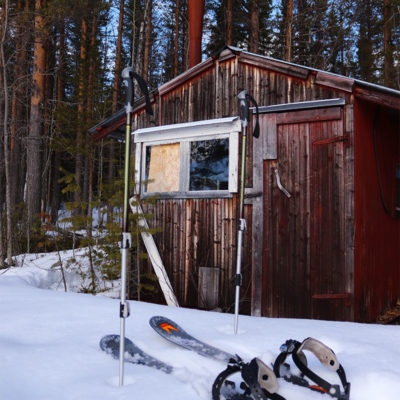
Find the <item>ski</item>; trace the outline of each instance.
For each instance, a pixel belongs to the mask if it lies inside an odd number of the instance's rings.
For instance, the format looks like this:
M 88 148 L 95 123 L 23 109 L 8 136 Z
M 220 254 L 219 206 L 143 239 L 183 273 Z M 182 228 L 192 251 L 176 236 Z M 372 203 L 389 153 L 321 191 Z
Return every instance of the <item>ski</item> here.
M 157 359 L 146 353 L 136 345 L 129 339 L 125 337 L 125 350 L 124 357 L 125 361 L 129 362 L 133 364 L 143 365 L 161 370 L 169 375 L 173 371 L 173 367 Z M 101 349 L 112 356 L 115 359 L 119 359 L 120 341 L 120 335 L 111 334 L 105 336 L 101 339 L 99 344 Z
M 275 392 L 278 390 L 278 384 L 274 372 L 260 360 L 255 358 L 249 363 L 244 362 L 238 355 L 233 355 L 221 350 L 201 341 L 190 334 L 173 321 L 163 316 L 153 316 L 149 322 L 151 327 L 164 338 L 173 343 L 186 349 L 193 351 L 202 356 L 224 362 L 228 363 L 227 369 L 219 374 L 212 386 L 212 400 L 219 400 L 286 400 Z
M 199 355 L 221 361 L 228 362 L 233 359 L 237 359 L 237 356 L 228 353 L 212 346 L 199 340 L 188 333 L 175 322 L 163 316 L 153 316 L 149 322 L 151 327 L 160 335 L 169 341 L 179 346 L 195 352 Z

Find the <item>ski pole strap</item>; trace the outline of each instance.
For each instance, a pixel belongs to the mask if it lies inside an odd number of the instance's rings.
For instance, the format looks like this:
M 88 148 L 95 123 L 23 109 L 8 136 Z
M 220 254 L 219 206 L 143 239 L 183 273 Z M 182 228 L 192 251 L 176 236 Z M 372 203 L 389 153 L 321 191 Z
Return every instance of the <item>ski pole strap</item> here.
M 243 218 L 239 218 L 238 223 L 238 230 L 243 231 L 245 231 L 247 227 L 246 220 Z
M 347 381 L 344 369 L 339 363 L 333 351 L 317 340 L 312 338 L 307 338 L 301 343 L 295 340 L 289 340 L 281 346 L 281 353 L 275 361 L 273 368 L 275 373 L 279 378 L 282 374 L 282 367 L 286 368 L 283 378 L 291 383 L 306 387 L 312 390 L 327 394 L 340 400 L 348 400 L 350 392 L 350 383 Z M 332 385 L 312 371 L 307 366 L 307 360 L 303 350 L 309 350 L 319 359 L 321 363 L 331 370 L 337 373 L 341 381 L 344 391 L 342 393 L 339 385 Z M 295 364 L 304 376 L 300 376 L 290 374 L 290 366 L 284 362 L 288 355 L 292 355 L 293 360 Z M 305 376 L 317 384 L 312 386 L 302 377 Z
M 141 90 L 145 97 L 146 105 L 145 110 L 146 108 L 146 113 L 150 115 L 153 115 L 153 110 L 151 104 L 148 88 L 146 81 L 139 75 L 132 71 L 132 75 L 137 81 Z
M 123 69 L 122 73 L 122 77 L 124 80 L 125 86 L 127 87 L 126 98 L 126 113 L 128 114 L 133 112 L 133 103 L 134 99 L 133 85 L 133 81 L 131 76 L 133 72 L 133 67 L 127 67 Z
M 153 111 L 152 108 L 148 89 L 146 81 L 139 75 L 134 72 L 134 67 L 126 67 L 122 72 L 122 77 L 124 80 L 127 87 L 126 102 L 126 113 L 132 113 L 133 111 L 134 94 L 133 87 L 133 78 L 137 81 L 141 90 L 145 98 L 146 106 L 145 108 L 148 115 L 153 115 Z
M 254 98 L 249 94 L 247 94 L 247 96 L 253 104 L 255 106 L 256 112 L 256 123 L 253 132 L 253 136 L 256 138 L 258 138 L 260 134 L 259 121 L 259 112 L 258 105 Z
M 132 244 L 132 237 L 130 232 L 122 232 L 121 237 L 120 249 L 127 249 L 131 248 Z
M 235 286 L 241 286 L 242 284 L 242 274 L 236 274 L 235 277 Z
M 259 124 L 259 112 L 258 105 L 253 96 L 250 95 L 247 90 L 243 90 L 238 94 L 240 114 L 240 118 L 243 126 L 244 127 L 248 125 L 249 115 L 249 99 L 255 107 L 256 111 L 256 124 L 253 131 L 253 136 L 258 138 L 260 133 Z
M 130 308 L 129 303 L 124 302 L 120 302 L 120 318 L 128 318 L 130 315 Z

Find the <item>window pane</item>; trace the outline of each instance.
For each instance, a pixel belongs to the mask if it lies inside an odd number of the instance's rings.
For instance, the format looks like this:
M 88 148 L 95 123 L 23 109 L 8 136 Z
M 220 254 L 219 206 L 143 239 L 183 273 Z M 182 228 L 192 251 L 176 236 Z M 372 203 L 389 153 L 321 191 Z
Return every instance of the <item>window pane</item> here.
M 207 190 L 228 190 L 229 154 L 229 138 L 220 139 L 191 142 L 190 169 L 190 191 Z
M 175 143 L 171 144 L 152 146 L 148 146 L 146 149 L 146 181 L 145 192 L 170 192 L 179 191 L 180 161 L 180 143 Z

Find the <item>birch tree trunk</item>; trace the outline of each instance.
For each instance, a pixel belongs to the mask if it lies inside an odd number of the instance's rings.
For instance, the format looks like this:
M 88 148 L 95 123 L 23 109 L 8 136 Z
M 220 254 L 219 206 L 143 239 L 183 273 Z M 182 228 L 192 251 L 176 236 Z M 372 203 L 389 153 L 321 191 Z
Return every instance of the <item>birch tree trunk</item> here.
M 64 73 L 65 51 L 65 26 L 64 17 L 61 15 L 59 23 L 59 36 L 58 59 L 57 82 L 57 97 L 58 107 L 61 107 L 64 97 Z M 60 203 L 60 189 L 59 180 L 60 176 L 61 156 L 60 150 L 56 149 L 54 156 L 54 166 L 52 187 L 51 208 L 51 220 L 54 224 L 58 217 L 58 210 Z M 55 134 L 56 136 L 60 136 L 60 128 L 56 123 Z

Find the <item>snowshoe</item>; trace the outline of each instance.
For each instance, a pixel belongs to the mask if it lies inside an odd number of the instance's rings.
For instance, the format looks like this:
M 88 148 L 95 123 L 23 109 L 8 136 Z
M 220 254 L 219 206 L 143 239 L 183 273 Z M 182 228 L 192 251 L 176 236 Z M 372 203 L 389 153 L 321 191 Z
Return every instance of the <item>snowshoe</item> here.
M 283 397 L 276 393 L 279 387 L 276 376 L 272 370 L 268 367 L 259 359 L 255 358 L 248 363 L 244 363 L 238 356 L 236 359 L 231 359 L 227 368 L 218 375 L 212 387 L 212 395 L 213 400 L 265 400 L 269 399 L 276 400 L 285 400 Z
M 312 390 L 327 394 L 339 400 L 349 400 L 350 392 L 350 383 L 347 381 L 344 369 L 338 360 L 334 352 L 318 340 L 311 338 L 307 338 L 302 343 L 291 339 L 286 341 L 281 347 L 281 352 L 275 361 L 273 368 L 274 372 L 277 377 L 282 377 L 287 381 L 300 386 L 306 387 Z M 337 373 L 343 387 L 342 392 L 339 384 L 331 384 L 309 369 L 307 365 L 307 360 L 304 351 L 309 351 L 314 354 L 321 363 L 330 370 Z M 290 365 L 284 362 L 290 354 L 294 363 L 300 371 L 300 375 L 293 374 L 290 370 Z M 314 382 L 310 384 L 309 380 Z

